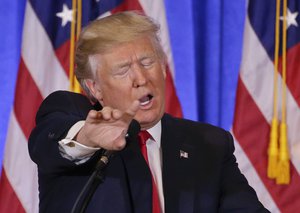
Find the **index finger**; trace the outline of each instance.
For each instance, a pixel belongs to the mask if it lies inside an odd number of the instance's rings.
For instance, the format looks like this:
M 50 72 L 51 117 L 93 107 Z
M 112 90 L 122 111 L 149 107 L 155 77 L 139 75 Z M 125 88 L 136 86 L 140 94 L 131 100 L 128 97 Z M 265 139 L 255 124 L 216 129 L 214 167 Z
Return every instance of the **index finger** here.
M 101 119 L 102 116 L 100 111 L 92 110 L 90 110 L 87 116 L 86 120 L 95 121 L 99 121 L 97 120 Z

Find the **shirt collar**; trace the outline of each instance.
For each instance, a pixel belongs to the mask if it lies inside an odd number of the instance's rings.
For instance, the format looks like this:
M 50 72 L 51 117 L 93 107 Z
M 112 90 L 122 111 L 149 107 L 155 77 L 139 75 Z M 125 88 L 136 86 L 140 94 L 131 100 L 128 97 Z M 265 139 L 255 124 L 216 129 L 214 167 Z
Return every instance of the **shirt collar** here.
M 157 124 L 149 129 L 147 129 L 147 130 L 153 138 L 157 143 L 160 148 L 161 142 L 161 122 L 160 120 Z

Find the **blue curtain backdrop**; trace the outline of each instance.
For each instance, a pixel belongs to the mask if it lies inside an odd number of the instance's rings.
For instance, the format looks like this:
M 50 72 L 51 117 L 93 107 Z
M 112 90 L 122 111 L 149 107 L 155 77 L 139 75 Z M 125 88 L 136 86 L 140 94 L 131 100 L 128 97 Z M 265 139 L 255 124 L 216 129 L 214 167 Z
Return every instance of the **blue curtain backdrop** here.
M 246 0 L 235 1 L 227 0 L 187 0 L 183 1 L 175 0 L 165 0 L 167 18 L 168 20 L 175 68 L 176 86 L 185 117 L 194 120 L 198 120 L 220 126 L 226 129 L 230 129 L 232 122 L 234 110 L 235 93 L 238 73 L 241 59 L 243 28 L 245 15 Z M 2 159 L 4 146 L 8 124 L 9 115 L 11 110 L 13 101 L 16 77 L 20 53 L 21 37 L 25 4 L 25 0 L 0 0 L 0 73 L 1 73 L 0 84 L 0 159 Z
M 234 110 L 234 105 L 237 80 L 241 58 L 243 35 L 243 30 L 246 6 L 244 1 L 218 0 L 202 0 L 198 1 L 193 1 L 193 17 L 194 23 L 193 27 L 194 31 L 195 49 L 195 65 L 197 107 L 198 120 L 210 123 L 228 129 L 231 127 Z

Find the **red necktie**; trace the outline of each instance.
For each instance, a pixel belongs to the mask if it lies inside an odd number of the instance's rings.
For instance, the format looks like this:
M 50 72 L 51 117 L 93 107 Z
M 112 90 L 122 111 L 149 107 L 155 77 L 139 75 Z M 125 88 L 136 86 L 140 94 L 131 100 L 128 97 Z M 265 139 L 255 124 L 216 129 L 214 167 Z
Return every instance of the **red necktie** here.
M 147 148 L 146 143 L 148 139 L 152 138 L 152 137 L 148 132 L 143 130 L 144 131 L 140 131 L 139 136 L 139 143 L 142 154 L 144 157 L 149 167 L 149 164 L 147 152 Z M 153 175 L 152 178 L 152 201 L 153 213 L 160 213 L 160 206 L 158 194 L 157 187 L 153 178 Z

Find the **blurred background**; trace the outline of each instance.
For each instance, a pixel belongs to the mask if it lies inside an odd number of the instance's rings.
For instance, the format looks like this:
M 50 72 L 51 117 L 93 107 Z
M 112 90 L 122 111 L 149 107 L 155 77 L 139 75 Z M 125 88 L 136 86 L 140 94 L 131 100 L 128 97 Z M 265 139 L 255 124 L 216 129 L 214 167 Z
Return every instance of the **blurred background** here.
M 283 16 L 283 0 L 278 0 L 281 6 L 281 13 L 276 17 L 276 0 L 241 0 L 237 1 L 227 0 L 155 0 L 151 1 L 141 0 L 89 0 L 94 4 L 98 4 L 102 10 L 117 11 L 113 6 L 125 2 L 130 5 L 142 5 L 146 13 L 160 19 L 160 21 L 167 20 L 167 24 L 162 24 L 163 31 L 169 33 L 162 35 L 164 44 L 167 48 L 172 76 L 180 106 L 174 102 L 168 107 L 175 109 L 181 108 L 184 118 L 216 125 L 231 132 L 235 141 L 235 153 L 239 167 L 257 193 L 260 200 L 271 212 L 295 213 L 300 209 L 300 133 L 299 129 L 300 119 L 300 76 L 299 72 L 300 38 L 300 0 L 288 0 L 287 15 Z M 33 119 L 36 106 L 51 90 L 51 83 L 69 81 L 66 77 L 55 79 L 57 74 L 30 69 L 26 70 L 26 66 L 40 64 L 39 57 L 43 60 L 48 49 L 37 40 L 32 41 L 23 49 L 22 58 L 20 56 L 26 0 L 0 0 L 0 74 L 0 164 L 3 168 L 0 183 L 0 213 L 9 205 L 3 205 L 14 199 L 21 205 L 14 212 L 37 212 L 37 191 L 36 168 L 29 158 L 27 151 L 27 140 L 33 124 Z M 286 148 L 286 156 L 291 157 L 284 162 L 289 168 L 285 170 L 278 167 L 278 176 L 270 178 L 268 172 L 268 148 L 270 141 L 271 123 L 274 116 L 288 126 L 286 134 L 280 133 L 277 125 L 273 130 L 279 135 L 288 137 L 281 137 L 280 146 Z M 57 12 L 62 10 L 62 0 L 50 1 L 29 0 L 34 9 L 28 12 L 39 18 L 49 12 L 51 7 L 56 13 L 55 20 L 49 22 L 41 18 L 27 29 L 25 39 L 35 38 L 35 34 L 44 33 L 44 29 L 39 31 L 40 22 L 44 25 L 48 36 L 53 32 L 52 24 L 60 24 L 61 20 L 57 18 Z M 274 68 L 276 35 L 279 42 L 280 50 L 277 55 L 280 67 Z M 52 41 L 56 54 L 64 48 Z M 284 21 L 286 24 L 287 40 L 282 37 Z M 275 35 L 275 20 L 277 20 L 281 32 Z M 286 67 L 286 81 L 282 76 L 284 63 Z M 278 91 L 278 102 L 274 102 L 274 91 Z M 286 64 L 283 59 L 284 47 L 286 43 Z M 49 76 L 43 81 L 37 81 L 43 75 Z M 19 65 L 23 71 L 17 79 Z M 275 138 L 275 145 L 279 148 L 279 138 Z M 274 81 L 274 73 L 278 73 L 278 81 Z M 282 183 L 278 177 L 283 174 L 285 178 Z M 286 95 L 281 95 L 285 84 Z M 32 56 L 39 50 L 43 51 L 38 55 Z M 283 159 L 276 155 L 276 162 Z M 31 93 L 38 91 L 32 85 L 36 86 L 41 92 Z M 66 27 L 70 29 L 70 24 L 66 22 Z M 62 88 L 68 88 L 65 83 Z M 277 112 L 273 106 L 278 106 Z M 61 38 L 67 34 L 62 33 Z M 54 2 L 58 4 L 53 7 Z

